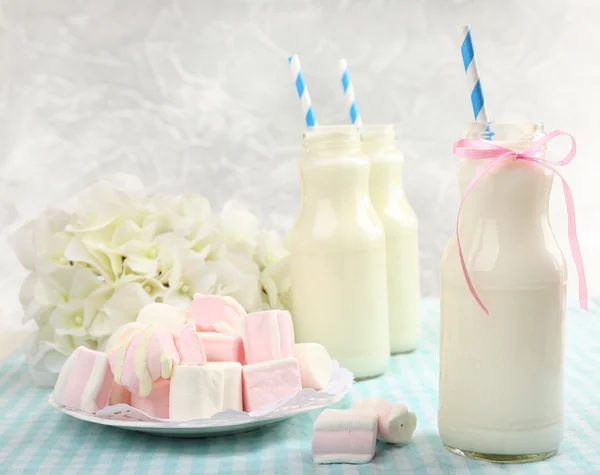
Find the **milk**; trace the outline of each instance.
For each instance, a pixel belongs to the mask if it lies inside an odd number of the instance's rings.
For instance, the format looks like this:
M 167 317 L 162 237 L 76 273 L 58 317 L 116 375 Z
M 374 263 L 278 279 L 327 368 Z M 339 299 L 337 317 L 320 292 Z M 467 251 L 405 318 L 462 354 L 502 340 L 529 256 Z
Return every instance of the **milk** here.
M 552 233 L 547 212 L 553 175 L 547 170 L 521 160 L 503 163 L 479 181 L 467 197 L 460 219 L 460 237 L 467 267 L 476 289 L 489 311 L 488 317 L 474 299 L 467 287 L 459 259 L 456 236 L 452 237 L 443 256 L 441 267 L 441 328 L 439 406 L 438 420 L 440 436 L 444 445 L 458 453 L 498 461 L 539 460 L 552 455 L 558 448 L 563 432 L 564 328 L 567 274 L 565 261 Z M 496 124 L 496 133 L 501 145 L 521 151 L 542 133 L 540 124 L 522 125 Z M 467 160 L 460 164 L 458 174 L 461 196 L 476 171 L 487 164 L 487 160 Z
M 326 347 L 332 358 L 361 378 L 376 376 L 385 371 L 390 353 L 386 281 L 385 238 L 383 228 L 369 199 L 369 161 L 360 153 L 360 138 L 354 126 L 320 127 L 308 131 L 305 137 L 305 153 L 299 164 L 302 187 L 302 205 L 291 234 L 291 267 L 294 328 L 297 342 L 318 342 Z
M 370 182 L 369 187 L 371 200 L 377 214 L 383 225 L 386 241 L 386 256 L 391 353 L 411 352 L 418 346 L 420 335 L 419 305 L 420 301 L 418 238 L 418 220 L 404 193 L 402 173 L 404 161 L 403 155 L 396 149 L 396 135 L 393 125 L 374 125 L 364 127 L 362 131 L 362 151 L 370 160 Z

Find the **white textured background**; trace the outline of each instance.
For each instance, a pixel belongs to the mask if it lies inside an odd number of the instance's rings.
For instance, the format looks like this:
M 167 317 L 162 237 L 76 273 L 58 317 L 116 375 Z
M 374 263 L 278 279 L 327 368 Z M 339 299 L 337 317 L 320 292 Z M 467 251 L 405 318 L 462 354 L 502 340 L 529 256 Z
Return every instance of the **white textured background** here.
M 363 118 L 368 122 L 395 122 L 406 159 L 406 189 L 421 221 L 421 261 L 424 294 L 437 294 L 439 257 L 453 227 L 458 200 L 454 172 L 457 161 L 451 154 L 451 142 L 460 136 L 471 116 L 457 38 L 457 26 L 471 22 L 491 119 L 499 121 L 543 120 L 548 130 L 560 127 L 578 137 L 579 155 L 566 173 L 573 187 L 577 203 L 581 241 L 592 292 L 600 295 L 598 188 L 600 184 L 600 136 L 596 111 L 600 96 L 600 3 L 592 0 L 507 0 L 501 1 L 431 0 L 309 1 L 89 0 L 5 0 L 0 8 L 0 286 L 7 318 L 18 318 L 16 292 L 24 274 L 3 239 L 48 204 L 60 202 L 106 173 L 123 172 L 139 174 L 148 186 L 168 193 L 194 189 L 208 195 L 216 208 L 233 195 L 247 202 L 266 224 L 287 231 L 298 208 L 299 191 L 296 163 L 301 153 L 302 117 L 285 59 L 289 53 L 299 53 L 320 124 L 347 121 L 335 63 L 341 57 L 348 59 Z M 553 221 L 560 243 L 566 248 L 564 210 L 557 183 L 553 200 Z

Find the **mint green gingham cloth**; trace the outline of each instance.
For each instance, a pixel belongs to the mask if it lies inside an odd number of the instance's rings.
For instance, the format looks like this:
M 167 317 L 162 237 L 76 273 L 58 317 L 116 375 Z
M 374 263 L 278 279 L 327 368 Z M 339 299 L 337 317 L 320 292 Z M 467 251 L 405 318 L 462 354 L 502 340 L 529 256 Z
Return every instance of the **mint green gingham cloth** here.
M 171 439 L 87 423 L 67 416 L 52 408 L 47 401 L 48 391 L 34 388 L 21 357 L 0 364 L 0 473 L 13 474 L 177 474 L 387 474 L 404 473 L 427 474 L 600 474 L 600 306 L 592 301 L 590 312 L 585 312 L 572 305 L 567 319 L 566 424 L 565 435 L 558 455 L 546 461 L 520 465 L 498 465 L 465 459 L 449 453 L 442 447 L 436 425 L 438 370 L 439 300 L 427 299 L 422 301 L 423 343 L 415 353 L 393 357 L 386 375 L 377 379 L 356 383 L 348 396 L 336 407 L 348 408 L 354 399 L 371 396 L 404 401 L 418 414 L 418 427 L 411 442 L 401 447 L 378 443 L 376 456 L 371 463 L 363 465 L 314 465 L 311 456 L 311 439 L 312 425 L 319 411 L 301 415 L 256 431 L 236 435 L 202 439 Z

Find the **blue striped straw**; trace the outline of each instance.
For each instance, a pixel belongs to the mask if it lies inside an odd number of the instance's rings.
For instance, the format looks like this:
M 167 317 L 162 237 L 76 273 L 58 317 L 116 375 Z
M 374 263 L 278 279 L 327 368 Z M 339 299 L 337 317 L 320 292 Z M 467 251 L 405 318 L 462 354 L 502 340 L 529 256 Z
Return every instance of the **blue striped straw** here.
M 475 121 L 478 122 L 489 123 L 489 119 L 482 90 L 480 78 L 480 74 L 472 42 L 470 25 L 461 26 L 462 42 L 461 51 L 465 70 L 471 95 L 471 100 Z
M 358 127 L 362 127 L 362 120 L 357 107 L 354 89 L 349 74 L 346 59 L 341 59 L 338 63 L 341 76 L 341 81 L 346 99 L 346 103 L 350 115 L 351 123 L 356 125 Z
M 310 97 L 301 69 L 299 58 L 296 54 L 288 58 L 292 75 L 293 79 L 294 78 L 298 95 L 301 101 L 302 109 L 305 117 L 306 125 L 309 127 L 317 126 L 316 118 L 312 106 Z

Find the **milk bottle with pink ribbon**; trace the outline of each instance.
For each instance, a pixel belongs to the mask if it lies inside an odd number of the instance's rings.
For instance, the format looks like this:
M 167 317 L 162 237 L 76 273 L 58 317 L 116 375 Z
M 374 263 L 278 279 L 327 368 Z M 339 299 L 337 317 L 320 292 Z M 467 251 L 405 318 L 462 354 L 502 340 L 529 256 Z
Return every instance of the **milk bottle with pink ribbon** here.
M 540 460 L 555 454 L 563 434 L 564 335 L 567 286 L 567 271 L 564 257 L 555 240 L 549 218 L 549 199 L 554 177 L 558 175 L 565 189 L 572 252 L 580 278 L 580 296 L 582 307 L 586 307 L 586 287 L 576 234 L 571 192 L 556 168 L 569 162 L 575 154 L 575 142 L 570 135 L 556 131 L 546 135 L 542 124 L 474 123 L 469 126 L 466 138 L 455 143 L 455 154 L 462 158 L 458 171 L 458 180 L 462 198 L 455 234 L 447 246 L 441 264 L 441 345 L 440 349 L 439 432 L 445 446 L 456 453 L 499 462 Z M 550 162 L 545 157 L 549 142 L 562 135 L 572 138 L 571 151 L 562 161 Z

